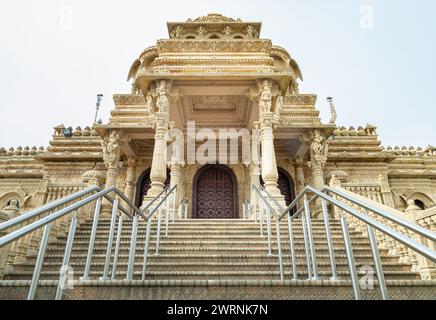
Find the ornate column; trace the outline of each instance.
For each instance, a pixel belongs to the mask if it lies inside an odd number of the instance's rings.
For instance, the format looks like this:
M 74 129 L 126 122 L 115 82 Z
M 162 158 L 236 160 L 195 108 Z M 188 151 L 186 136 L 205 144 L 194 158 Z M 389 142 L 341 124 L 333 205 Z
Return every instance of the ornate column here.
M 310 162 L 308 163 L 311 169 L 312 173 L 312 178 L 313 186 L 317 189 L 321 189 L 325 186 L 324 177 L 324 173 L 323 169 L 327 160 L 328 144 L 325 138 L 321 134 L 319 130 L 314 130 L 311 135 L 310 154 Z M 316 199 L 313 215 L 318 217 L 318 218 L 322 219 L 322 214 L 321 199 Z
M 127 160 L 127 161 L 126 183 L 124 193 L 133 204 L 134 201 L 135 179 L 136 177 L 136 161 L 134 158 L 130 157 Z
M 115 131 L 111 131 L 108 136 L 103 139 L 102 144 L 103 159 L 107 168 L 106 181 L 105 188 L 116 186 L 116 182 L 118 174 L 119 168 L 120 149 L 119 140 L 119 134 Z M 104 199 L 102 203 L 102 207 L 101 212 L 103 215 L 110 216 L 111 212 L 111 205 L 108 200 Z
M 167 145 L 166 136 L 168 132 L 169 122 L 169 99 L 168 90 L 169 90 L 167 81 L 163 80 L 157 81 L 156 90 L 157 97 L 156 104 L 159 112 L 155 112 L 156 123 L 155 132 L 155 142 L 151 170 L 150 174 L 151 186 L 144 200 L 144 204 L 149 199 L 158 195 L 163 189 L 166 178 L 167 156 Z
M 261 170 L 262 178 L 265 184 L 265 188 L 273 197 L 282 198 L 284 203 L 284 198 L 281 194 L 277 184 L 278 178 L 278 174 L 274 144 L 273 126 L 277 123 L 277 118 L 271 110 L 272 102 L 272 81 L 268 80 L 263 80 L 259 85 L 260 96 L 259 101 L 259 114 L 260 136 L 262 158 L 261 161 Z

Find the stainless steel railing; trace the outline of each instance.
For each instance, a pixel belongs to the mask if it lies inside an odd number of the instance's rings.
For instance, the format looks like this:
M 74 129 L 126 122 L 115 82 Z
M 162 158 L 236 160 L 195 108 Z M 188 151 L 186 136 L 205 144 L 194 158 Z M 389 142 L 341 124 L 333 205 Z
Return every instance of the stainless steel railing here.
M 132 222 L 132 231 L 128 266 L 126 279 L 132 280 L 139 218 L 144 219 L 147 223 L 146 245 L 144 253 L 144 263 L 142 277 L 144 278 L 146 267 L 151 226 L 152 221 L 157 212 L 159 213 L 157 221 L 158 225 L 156 236 L 156 256 L 159 252 L 159 243 L 161 232 L 162 214 L 165 209 L 165 236 L 167 236 L 170 219 L 170 213 L 171 201 L 173 205 L 173 222 L 176 209 L 177 185 L 172 188 L 167 187 L 156 197 L 151 200 L 144 208 L 138 209 L 124 194 L 114 187 L 102 191 L 97 187 L 92 187 L 55 201 L 25 213 L 18 217 L 4 223 L 0 224 L 0 230 L 7 230 L 14 226 L 49 212 L 49 214 L 11 232 L 0 238 L 0 248 L 19 239 L 29 233 L 43 228 L 43 232 L 27 299 L 34 299 L 39 281 L 52 225 L 56 221 L 67 216 L 72 213 L 68 235 L 55 299 L 61 299 L 67 277 L 77 224 L 76 211 L 86 205 L 95 202 L 95 206 L 90 239 L 83 277 L 79 278 L 83 282 L 91 279 L 90 272 L 99 219 L 104 198 L 111 207 L 111 217 L 105 259 L 101 280 L 110 280 L 116 278 L 122 231 L 123 221 L 126 215 Z M 115 250 L 112 255 L 116 224 L 117 228 L 115 243 Z M 121 199 L 131 208 L 127 209 L 120 204 Z M 115 199 L 110 196 L 113 192 Z M 111 261 L 112 269 L 110 273 L 110 269 Z
M 357 273 L 348 226 L 347 215 L 354 217 L 366 225 L 366 229 L 368 236 L 382 298 L 387 300 L 388 296 L 385 279 L 374 229 L 383 233 L 433 262 L 436 262 L 436 252 L 413 239 L 401 233 L 337 199 L 335 197 L 339 196 L 363 209 L 369 210 L 376 214 L 433 241 L 436 239 L 436 234 L 422 227 L 409 222 L 351 195 L 329 187 L 318 190 L 308 185 L 285 210 L 265 189 L 251 186 L 256 195 L 253 207 L 259 211 L 259 218 L 261 230 L 260 235 L 264 238 L 263 223 L 267 219 L 268 245 L 268 255 L 272 254 L 271 245 L 271 218 L 275 218 L 276 224 L 277 248 L 279 260 L 280 278 L 284 282 L 284 272 L 280 233 L 280 222 L 286 215 L 288 226 L 292 272 L 293 279 L 297 279 L 297 270 L 293 224 L 297 217 L 301 219 L 303 237 L 308 276 L 311 280 L 319 278 L 315 244 L 312 230 L 310 204 L 320 199 L 322 212 L 325 228 L 331 270 L 332 280 L 338 280 L 333 244 L 330 228 L 328 205 L 330 204 L 340 209 L 343 213 L 340 218 L 341 226 L 348 266 L 355 298 L 360 300 L 361 296 Z M 303 206 L 297 207 L 299 202 L 303 202 Z M 257 222 L 257 216 L 255 212 L 255 219 Z M 327 194 L 331 193 L 334 197 Z

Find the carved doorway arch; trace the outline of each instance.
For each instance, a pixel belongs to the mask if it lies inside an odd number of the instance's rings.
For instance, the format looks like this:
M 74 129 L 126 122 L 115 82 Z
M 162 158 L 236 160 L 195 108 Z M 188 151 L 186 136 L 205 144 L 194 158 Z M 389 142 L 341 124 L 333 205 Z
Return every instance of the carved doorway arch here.
M 239 217 L 238 212 L 238 202 L 237 181 L 235 176 L 231 169 L 224 165 L 216 164 L 210 164 L 202 167 L 196 174 L 193 181 L 193 196 L 192 217 L 198 219 L 235 219 Z

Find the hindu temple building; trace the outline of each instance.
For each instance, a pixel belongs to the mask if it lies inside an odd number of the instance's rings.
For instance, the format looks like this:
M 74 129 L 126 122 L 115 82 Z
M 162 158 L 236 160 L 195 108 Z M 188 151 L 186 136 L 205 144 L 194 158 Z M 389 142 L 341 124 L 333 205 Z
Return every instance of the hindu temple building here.
M 131 93 L 113 94 L 114 107 L 107 122 L 99 122 L 84 128 L 78 127 L 68 134 L 66 119 L 58 119 L 65 124 L 56 126 L 48 147 L 0 148 L 0 201 L 1 219 L 6 221 L 23 213 L 93 185 L 105 188 L 116 186 L 138 207 L 144 206 L 169 185 L 178 187 L 176 203 L 187 203 L 187 219 L 229 219 L 229 223 L 245 218 L 244 205 L 257 199 L 252 186 L 262 187 L 283 206 L 289 205 L 307 185 L 320 189 L 327 185 L 340 187 L 393 210 L 397 214 L 433 231 L 436 227 L 436 147 L 383 147 L 374 125 L 360 124 L 347 128 L 336 122 L 336 112 L 330 99 L 331 119 L 326 123 L 321 121 L 319 109 L 325 98 L 319 99 L 316 94 L 299 92 L 299 84 L 303 79 L 303 71 L 287 50 L 262 37 L 260 22 L 247 22 L 213 13 L 193 20 L 168 23 L 168 37 L 147 48 L 133 61 L 127 78 L 132 84 Z M 201 163 L 191 155 L 201 149 L 207 138 L 197 135 L 192 138 L 190 124 L 195 123 L 195 134 L 203 130 L 218 137 L 220 130 L 247 130 L 250 134 L 247 141 L 241 136 L 236 139 L 237 155 L 232 157 L 228 151 L 223 157 Z M 29 237 L 7 257 L 9 266 L 22 262 L 27 253 L 38 246 Z M 244 144 L 252 144 L 254 132 L 258 132 L 260 158 L 246 160 L 242 156 Z M 424 279 L 436 276 L 435 265 L 408 259 Z M 180 132 L 183 143 L 171 146 L 170 132 Z M 81 219 L 92 219 L 92 211 L 83 211 Z M 320 207 L 313 204 L 313 216 L 321 215 Z M 102 212 L 110 218 L 110 208 L 103 203 Z M 181 219 L 181 210 L 177 210 L 177 217 Z M 5 267 L 10 272 L 14 267 Z

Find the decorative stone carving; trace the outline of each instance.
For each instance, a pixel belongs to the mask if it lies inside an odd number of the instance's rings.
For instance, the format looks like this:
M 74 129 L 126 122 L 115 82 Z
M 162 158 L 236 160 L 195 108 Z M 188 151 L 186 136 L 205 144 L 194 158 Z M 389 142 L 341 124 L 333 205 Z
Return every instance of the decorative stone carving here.
M 170 37 L 173 39 L 181 39 L 184 34 L 184 30 L 182 26 L 178 25 L 170 32 Z
M 159 112 L 163 113 L 167 113 L 169 110 L 169 100 L 167 90 L 167 83 L 165 80 L 161 80 L 158 87 L 157 88 L 157 96 L 158 94 L 157 101 L 157 105 Z
M 311 156 L 314 160 L 318 156 L 327 157 L 328 149 L 328 143 L 325 138 L 321 135 L 319 130 L 314 130 L 313 135 L 313 137 L 311 145 Z
M 149 115 L 152 116 L 154 115 L 154 102 L 151 94 L 150 91 L 147 95 L 146 102 L 146 108 Z
M 260 90 L 259 111 L 260 112 L 269 112 L 271 111 L 272 101 L 272 95 L 271 90 L 270 83 L 268 80 L 264 80 L 262 83 Z
M 11 200 L 7 206 L 3 208 L 3 209 L 0 213 L 2 213 L 8 216 L 8 219 L 11 219 L 19 215 L 19 213 L 20 209 L 18 200 L 14 199 L 12 200 Z
M 279 118 L 280 118 L 281 113 L 283 105 L 283 98 L 282 96 L 278 96 L 277 98 L 275 107 L 274 111 L 274 115 Z
M 102 140 L 101 145 L 102 145 L 103 159 L 107 166 L 111 167 L 115 167 L 118 165 L 119 161 L 120 152 L 120 148 L 118 140 L 119 140 L 119 135 L 116 131 L 112 131 L 109 136 Z

